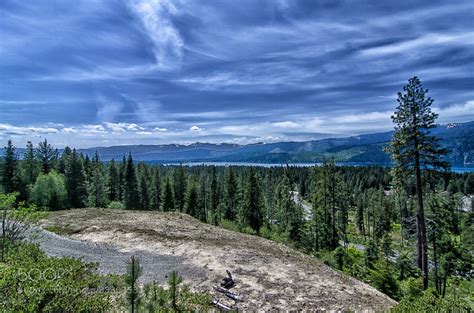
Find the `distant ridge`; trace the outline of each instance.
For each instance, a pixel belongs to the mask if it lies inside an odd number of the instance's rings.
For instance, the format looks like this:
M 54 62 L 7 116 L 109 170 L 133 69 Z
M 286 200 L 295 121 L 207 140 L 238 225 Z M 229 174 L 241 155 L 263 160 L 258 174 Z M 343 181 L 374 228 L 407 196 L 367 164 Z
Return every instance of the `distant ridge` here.
M 92 156 L 97 151 L 103 160 L 119 159 L 131 152 L 135 160 L 161 163 L 176 162 L 244 162 L 267 163 L 292 163 L 321 162 L 326 157 L 333 157 L 339 162 L 351 162 L 377 164 L 386 164 L 390 162 L 389 156 L 383 151 L 383 147 L 391 140 L 392 132 L 386 132 L 339 138 L 330 138 L 319 140 L 295 142 L 260 143 L 245 145 L 223 143 L 219 144 L 203 143 L 199 142 L 188 145 L 172 144 L 148 145 L 134 145 L 103 147 L 97 147 L 78 150 L 83 153 Z M 450 150 L 448 160 L 454 165 L 465 165 L 474 164 L 474 121 L 464 123 L 452 123 L 440 125 L 431 132 L 440 137 L 442 145 Z
M 258 143 L 243 145 L 228 143 L 207 143 L 197 142 L 189 145 L 175 144 L 143 145 L 129 145 L 78 149 L 78 151 L 86 155 L 93 156 L 97 150 L 103 162 L 113 159 L 120 160 L 131 151 L 135 161 L 142 161 L 160 163 L 197 162 L 235 162 L 258 163 L 316 163 L 321 162 L 328 157 L 334 157 L 338 163 L 360 163 L 380 165 L 390 164 L 390 157 L 383 151 L 383 147 L 387 145 L 391 138 L 392 132 L 385 132 L 346 137 L 297 142 Z M 452 165 L 459 166 L 474 165 L 474 121 L 463 123 L 451 123 L 438 126 L 431 131 L 441 139 L 441 144 L 450 151 L 447 159 Z M 20 154 L 24 151 L 23 147 L 18 149 Z M 3 153 L 3 147 L 0 151 L 0 158 Z

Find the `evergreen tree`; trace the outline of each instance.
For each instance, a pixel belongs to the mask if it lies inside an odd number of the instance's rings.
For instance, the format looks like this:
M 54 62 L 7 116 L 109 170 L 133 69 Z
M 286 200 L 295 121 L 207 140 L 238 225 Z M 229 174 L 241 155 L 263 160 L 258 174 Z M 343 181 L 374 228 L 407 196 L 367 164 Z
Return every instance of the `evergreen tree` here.
M 237 182 L 233 168 L 229 167 L 226 174 L 225 183 L 225 192 L 224 201 L 225 205 L 224 212 L 224 218 L 233 222 L 236 218 L 237 212 L 237 199 L 238 187 Z
M 58 162 L 58 172 L 62 174 L 65 174 L 67 165 L 67 163 L 71 157 L 72 151 L 70 147 L 66 146 L 64 149 L 62 154 Z
M 397 100 L 399 104 L 392 118 L 395 125 L 395 129 L 389 150 L 393 159 L 395 168 L 395 173 L 408 172 L 415 176 L 416 182 L 416 193 L 418 201 L 418 211 L 417 215 L 418 233 L 418 264 L 423 273 L 423 285 L 425 289 L 428 287 L 428 249 L 424 208 L 422 171 L 441 168 L 446 169 L 449 165 L 441 158 L 448 152 L 440 147 L 438 140 L 435 136 L 430 135 L 430 130 L 436 126 L 435 122 L 438 116 L 430 110 L 433 102 L 432 98 L 426 96 L 428 90 L 423 88 L 421 81 L 416 77 L 409 79 L 408 84 L 403 87 L 403 93 L 399 91 Z
M 135 169 L 131 153 L 130 152 L 126 164 L 124 182 L 124 205 L 126 209 L 138 209 L 139 207 L 138 187 L 137 182 L 137 178 L 135 173 Z
M 357 198 L 356 217 L 356 224 L 359 231 L 359 233 L 360 233 L 365 236 L 365 232 L 364 213 L 364 208 L 365 204 L 363 201 L 363 197 L 360 193 Z
M 208 218 L 207 209 L 207 203 L 208 203 L 207 199 L 207 195 L 206 182 L 204 178 L 202 176 L 199 188 L 198 205 L 196 214 L 197 218 L 203 222 L 207 222 Z
M 217 179 L 216 168 L 214 165 L 212 168 L 210 187 L 209 194 L 210 192 L 209 203 L 210 223 L 217 226 L 221 219 L 220 213 L 218 209 L 219 207 L 219 188 Z
M 66 164 L 65 173 L 65 183 L 67 194 L 67 201 L 69 206 L 73 208 L 80 208 L 84 207 L 86 202 L 87 196 L 86 179 L 85 177 L 82 159 L 79 156 L 74 148 L 69 160 Z
M 342 194 L 343 186 L 340 176 L 337 174 L 334 160 L 326 160 L 322 166 L 315 169 L 315 193 L 313 203 L 313 217 L 316 227 L 316 249 L 335 249 L 338 245 L 339 234 L 337 226 L 337 215 L 340 210 L 344 208 L 345 204 L 344 194 Z
M 195 183 L 193 179 L 190 177 L 187 184 L 187 189 L 185 197 L 185 204 L 184 209 L 185 213 L 186 213 L 194 217 L 199 218 L 198 213 L 199 200 L 198 197 L 198 191 Z
M 4 161 L 2 171 L 2 177 L 3 177 L 2 181 L 5 193 L 11 193 L 15 191 L 15 176 L 17 171 L 18 161 L 14 145 L 13 145 L 11 140 L 9 140 L 5 148 L 4 157 Z
M 40 142 L 37 149 L 36 150 L 36 154 L 37 158 L 41 164 L 42 172 L 46 174 L 50 172 L 53 169 L 56 162 L 58 158 L 58 151 L 51 146 L 47 141 L 46 138 L 44 141 Z
M 140 208 L 146 210 L 151 209 L 150 188 L 150 177 L 149 173 L 148 168 L 144 162 L 140 162 L 139 167 L 139 177 L 138 186 L 139 194 Z
M 23 175 L 22 176 L 24 181 L 27 185 L 31 185 L 35 183 L 36 179 L 39 174 L 40 171 L 38 163 L 36 159 L 33 144 L 29 141 L 28 140 L 26 147 L 26 149 L 23 162 L 21 164 L 22 171 Z
M 465 179 L 464 188 L 464 193 L 470 195 L 474 195 L 474 173 L 470 173 L 472 174 L 469 174 L 466 180 Z
M 161 210 L 164 212 L 174 211 L 175 209 L 175 204 L 174 200 L 172 187 L 170 182 L 168 178 L 166 178 L 161 199 L 162 199 L 161 204 Z
M 137 312 L 138 307 L 140 300 L 138 280 L 142 273 L 142 267 L 138 259 L 132 256 L 130 260 L 127 265 L 127 273 L 125 277 L 125 282 L 128 287 L 127 290 L 127 302 L 129 306 L 132 313 Z
M 125 174 L 127 165 L 127 161 L 125 155 L 124 155 L 120 164 L 119 169 L 119 190 L 118 188 L 119 194 L 119 199 L 120 201 L 124 201 L 125 200 L 124 196 L 125 184 Z
M 253 168 L 251 168 L 243 194 L 242 200 L 240 204 L 240 220 L 242 225 L 249 226 L 259 235 L 260 229 L 263 223 L 262 212 L 262 207 L 260 191 L 259 186 L 258 179 Z
M 181 212 L 183 211 L 184 205 L 186 187 L 186 183 L 183 165 L 181 163 L 180 166 L 175 169 L 174 174 L 173 184 L 174 190 L 174 195 L 176 207 L 177 210 Z
M 105 207 L 107 203 L 107 193 L 105 177 L 103 165 L 100 161 L 98 153 L 97 154 L 97 150 L 95 156 L 91 165 L 93 169 L 91 178 L 88 184 L 88 205 L 91 207 Z
M 292 189 L 287 167 L 285 168 L 283 176 L 281 182 L 277 185 L 276 192 L 276 197 L 277 219 L 278 231 L 281 233 L 285 233 L 289 230 L 290 216 L 294 210 L 295 212 L 294 194 Z
M 161 181 L 159 167 L 156 167 L 153 172 L 152 187 L 152 196 L 151 205 L 153 210 L 160 210 L 161 202 Z
M 112 159 L 109 163 L 108 167 L 107 184 L 108 197 L 109 201 L 119 201 L 119 197 L 120 191 L 119 193 L 120 184 L 119 173 L 114 159 Z
M 173 271 L 170 275 L 168 279 L 169 292 L 171 300 L 171 306 L 174 312 L 179 312 L 182 310 L 179 310 L 177 302 L 179 294 L 179 286 L 183 281 L 182 277 L 180 277 L 176 271 Z
M 289 215 L 288 231 L 288 235 L 289 239 L 298 244 L 301 242 L 303 234 L 304 227 L 304 223 L 303 208 L 301 204 L 293 204 L 291 208 L 292 209 Z

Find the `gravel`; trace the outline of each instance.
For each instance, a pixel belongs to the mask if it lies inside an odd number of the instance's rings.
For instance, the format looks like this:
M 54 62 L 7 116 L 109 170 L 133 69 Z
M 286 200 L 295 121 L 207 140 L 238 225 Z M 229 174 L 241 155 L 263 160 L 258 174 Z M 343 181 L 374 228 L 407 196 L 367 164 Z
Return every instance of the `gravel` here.
M 56 234 L 42 229 L 36 229 L 34 236 L 30 236 L 30 241 L 38 243 L 43 251 L 48 255 L 58 257 L 71 257 L 78 258 L 86 262 L 98 263 L 98 271 L 102 274 L 112 274 L 121 275 L 126 272 L 127 262 L 133 255 L 140 260 L 143 270 L 139 281 L 142 283 L 156 281 L 161 283 L 165 281 L 167 275 L 173 271 L 178 271 L 185 279 L 192 280 L 202 276 L 204 271 L 201 269 L 183 263 L 183 257 L 161 254 L 159 252 L 139 251 L 135 251 L 131 252 L 120 249 L 107 244 L 71 239 Z

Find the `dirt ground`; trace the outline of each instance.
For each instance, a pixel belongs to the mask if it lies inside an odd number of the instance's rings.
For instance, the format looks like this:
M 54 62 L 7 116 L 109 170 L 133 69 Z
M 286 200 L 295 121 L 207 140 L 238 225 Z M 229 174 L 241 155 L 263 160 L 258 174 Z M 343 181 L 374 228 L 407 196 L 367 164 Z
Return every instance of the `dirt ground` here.
M 88 255 L 84 260 L 100 262 L 102 272 L 115 272 L 109 269 L 122 268 L 130 254 L 143 255 L 145 259 L 143 263 L 144 273 L 142 282 L 156 280 L 163 284 L 166 274 L 176 269 L 184 278 L 186 283 L 196 290 L 211 292 L 227 304 L 235 305 L 241 310 L 331 310 L 382 311 L 394 306 L 396 302 L 368 285 L 333 270 L 329 267 L 305 255 L 287 247 L 262 238 L 234 232 L 200 222 L 184 214 L 143 211 L 131 211 L 104 209 L 77 209 L 51 213 L 47 220 L 42 222 L 42 227 L 55 226 L 61 227 L 73 241 L 92 243 L 95 247 L 106 246 L 108 253 L 118 257 L 105 257 L 101 259 L 101 255 Z M 235 303 L 212 290 L 212 285 L 218 283 L 225 275 L 226 268 L 232 272 L 236 285 L 232 290 L 242 296 L 243 302 Z M 61 254 L 69 255 L 74 248 Z M 74 255 L 81 255 L 81 251 L 75 251 Z

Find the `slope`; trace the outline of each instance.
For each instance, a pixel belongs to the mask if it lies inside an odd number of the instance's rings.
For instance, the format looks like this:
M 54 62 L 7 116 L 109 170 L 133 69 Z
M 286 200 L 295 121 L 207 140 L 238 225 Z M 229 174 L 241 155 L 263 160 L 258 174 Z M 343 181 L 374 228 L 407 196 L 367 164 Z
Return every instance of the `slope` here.
M 101 263 L 101 272 L 115 272 L 124 266 L 127 257 L 132 254 L 143 256 L 144 275 L 143 281 L 157 280 L 162 284 L 165 274 L 177 269 L 193 289 L 212 292 L 212 285 L 219 282 L 225 275 L 226 268 L 232 271 L 237 286 L 232 290 L 243 296 L 244 301 L 238 304 L 239 309 L 248 310 L 330 309 L 335 310 L 383 310 L 394 306 L 396 302 L 366 284 L 337 272 L 313 259 L 287 247 L 262 238 L 234 232 L 200 222 L 184 214 L 143 211 L 131 211 L 100 209 L 78 209 L 51 213 L 47 220 L 43 221 L 42 227 L 54 226 L 66 232 L 73 242 L 84 242 L 116 250 L 115 257 L 101 256 L 88 251 L 84 253 L 84 260 Z M 56 250 L 54 240 L 42 247 L 50 253 L 70 255 L 75 248 Z M 82 253 L 75 251 L 75 255 Z

